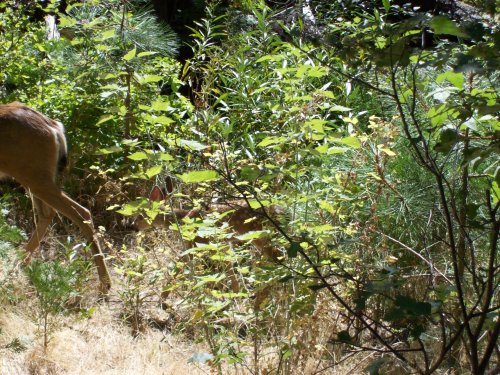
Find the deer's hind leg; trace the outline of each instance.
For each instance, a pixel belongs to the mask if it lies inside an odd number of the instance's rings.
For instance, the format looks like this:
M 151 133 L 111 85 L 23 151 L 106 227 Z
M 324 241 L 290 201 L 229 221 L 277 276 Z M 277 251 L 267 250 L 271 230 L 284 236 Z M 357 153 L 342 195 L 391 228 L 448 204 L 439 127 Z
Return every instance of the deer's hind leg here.
M 98 240 L 93 227 L 91 215 L 89 211 L 63 193 L 55 183 L 42 189 L 38 190 L 31 189 L 33 194 L 46 205 L 50 206 L 54 210 L 65 216 L 78 226 L 84 236 L 90 244 L 93 255 L 93 259 L 96 266 L 103 291 L 107 292 L 111 285 L 111 280 L 104 258 L 104 256 L 100 248 Z

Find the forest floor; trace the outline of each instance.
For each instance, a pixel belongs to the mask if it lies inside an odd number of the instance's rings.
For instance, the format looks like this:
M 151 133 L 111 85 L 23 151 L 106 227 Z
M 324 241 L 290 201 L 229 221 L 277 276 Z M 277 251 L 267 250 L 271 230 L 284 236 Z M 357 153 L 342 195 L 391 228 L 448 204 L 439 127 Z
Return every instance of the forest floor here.
M 187 360 L 200 349 L 182 342 L 177 338 L 159 331 L 151 330 L 134 338 L 130 333 L 130 329 L 120 323 L 112 306 L 100 305 L 89 319 L 80 319 L 73 317 L 68 317 L 58 320 L 57 327 L 53 327 L 46 350 L 43 344 L 43 328 L 27 306 L 18 305 L 0 308 L 0 375 L 79 374 L 83 375 L 146 374 L 164 375 L 171 374 L 205 374 L 210 372 L 207 366 L 190 364 Z
M 153 375 L 188 374 L 192 375 L 212 373 L 211 368 L 207 365 L 189 362 L 191 357 L 207 350 L 179 336 L 175 337 L 166 330 L 148 328 L 134 337 L 129 324 L 123 318 L 123 305 L 112 292 L 108 302 L 97 301 L 97 288 L 88 290 L 79 302 L 89 307 L 84 315 L 78 310 L 65 316 L 58 315 L 50 318 L 46 330 L 40 312 L 38 301 L 19 266 L 19 261 L 13 260 L 14 254 L 9 259 L 9 264 L 2 264 L 1 280 L 10 279 L 10 299 L 4 299 L 0 307 L 0 375 L 58 375 L 62 374 L 77 375 L 138 375 L 142 374 Z M 48 343 L 44 347 L 44 332 L 47 332 Z M 10 275 L 4 275 L 7 269 Z

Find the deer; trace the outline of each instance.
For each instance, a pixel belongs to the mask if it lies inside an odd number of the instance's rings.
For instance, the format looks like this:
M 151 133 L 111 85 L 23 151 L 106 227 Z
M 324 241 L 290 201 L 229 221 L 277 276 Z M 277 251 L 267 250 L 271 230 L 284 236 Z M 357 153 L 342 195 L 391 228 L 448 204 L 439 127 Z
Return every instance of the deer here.
M 59 122 L 51 119 L 45 115 L 19 102 L 12 103 L 0 105 L 0 177 L 11 177 L 24 187 L 31 197 L 34 216 L 35 228 L 25 247 L 26 255 L 25 262 L 29 262 L 33 254 L 38 250 L 50 224 L 57 212 L 68 218 L 78 227 L 90 245 L 101 286 L 101 290 L 105 295 L 111 287 L 111 280 L 101 248 L 93 226 L 91 212 L 76 202 L 62 191 L 57 182 L 57 178 L 67 165 L 67 143 L 64 126 Z

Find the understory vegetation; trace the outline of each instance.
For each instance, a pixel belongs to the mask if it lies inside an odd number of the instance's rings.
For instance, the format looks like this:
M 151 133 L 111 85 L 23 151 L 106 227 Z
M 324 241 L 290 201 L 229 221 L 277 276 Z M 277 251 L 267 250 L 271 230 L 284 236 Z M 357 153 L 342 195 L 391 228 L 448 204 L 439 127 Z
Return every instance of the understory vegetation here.
M 114 286 L 107 302 L 96 300 L 91 259 L 65 220 L 56 220 L 40 257 L 20 271 L 21 254 L 15 253 L 33 227 L 28 199 L 15 184 L 3 181 L 0 190 L 0 311 L 29 304 L 39 337 L 39 351 L 48 351 L 65 321 L 91 322 L 102 303 L 113 307 L 112 327 L 125 327 L 135 340 L 172 334 L 198 347 L 189 358 L 190 364 L 220 374 L 332 374 L 355 373 L 386 374 L 492 374 L 500 372 L 500 316 L 498 243 L 500 231 L 500 109 L 499 92 L 500 32 L 494 6 L 460 23 L 447 14 L 434 15 L 390 0 L 370 3 L 317 1 L 314 20 L 304 9 L 310 1 L 296 1 L 295 14 L 270 7 L 262 1 L 207 2 L 203 17 L 194 21 L 189 40 L 181 40 L 171 27 L 158 21 L 147 1 L 102 0 L 70 2 L 62 12 L 57 1 L 46 2 L 44 13 L 56 16 L 58 37 L 48 37 L 44 19 L 33 20 L 33 3 L 10 0 L 0 3 L 0 102 L 20 101 L 65 124 L 70 147 L 70 168 L 62 180 L 66 192 L 92 211 L 112 273 Z M 0 355 L 27 352 L 36 344 L 19 336 L 0 347 Z M 175 57 L 187 42 L 193 55 L 181 63 Z M 34 370 L 30 373 L 64 373 L 57 364 Z M 160 200 L 147 199 L 154 185 L 164 191 Z

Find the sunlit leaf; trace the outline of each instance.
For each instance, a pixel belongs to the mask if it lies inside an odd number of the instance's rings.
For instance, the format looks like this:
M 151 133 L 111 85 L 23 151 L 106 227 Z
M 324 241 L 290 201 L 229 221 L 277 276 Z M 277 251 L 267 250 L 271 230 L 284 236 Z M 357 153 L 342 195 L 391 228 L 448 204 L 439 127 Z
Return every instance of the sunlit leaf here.
M 203 144 L 199 142 L 190 140 L 183 139 L 181 140 L 180 141 L 180 145 L 188 149 L 195 151 L 200 151 L 205 150 L 208 146 Z
M 136 55 L 136 48 L 133 49 L 128 52 L 128 53 L 123 56 L 123 58 L 125 61 L 129 61 L 133 59 Z
M 341 143 L 348 146 L 356 149 L 361 147 L 361 143 L 359 139 L 358 138 L 354 136 L 349 136 L 351 137 L 345 137 L 340 140 Z
M 166 111 L 170 109 L 170 102 L 165 100 L 159 99 L 157 100 L 156 100 L 151 103 L 151 109 L 152 109 L 156 111 Z
M 312 67 L 307 71 L 307 75 L 310 77 L 319 78 L 327 75 L 328 73 L 328 68 L 327 68 L 323 66 L 315 66 L 313 67 Z
M 136 152 L 132 154 L 127 156 L 127 158 L 128 158 L 135 161 L 144 160 L 149 158 L 145 152 Z
M 250 241 L 256 239 L 258 239 L 264 237 L 268 235 L 268 231 L 250 231 L 236 237 L 238 239 L 242 241 Z
M 164 77 L 157 75 L 145 75 L 140 79 L 140 83 L 149 83 L 153 82 L 155 83 L 161 81 Z
M 109 29 L 103 32 L 102 32 L 101 36 L 101 40 L 105 40 L 111 38 L 115 36 L 115 29 Z
M 156 166 L 154 166 L 145 171 L 147 177 L 150 178 L 151 178 L 161 173 L 162 169 L 162 166 L 160 165 Z
M 459 89 L 463 89 L 465 80 L 463 73 L 456 73 L 452 71 L 448 71 L 446 72 L 441 74 L 437 76 L 436 81 L 438 83 L 440 83 L 446 80 Z
M 160 160 L 165 161 L 173 161 L 174 159 L 171 155 L 165 152 L 162 152 L 158 154 L 158 155 L 160 159 Z
M 137 54 L 137 57 L 145 57 L 157 54 L 157 52 L 151 51 L 144 51 L 146 52 L 141 52 Z
M 395 152 L 390 149 L 386 147 L 384 147 L 380 145 L 379 144 L 378 149 L 386 154 L 386 155 L 391 156 L 395 156 L 396 154 Z
M 119 146 L 110 146 L 112 147 L 103 148 L 99 149 L 96 153 L 98 155 L 105 155 L 123 151 L 123 149 Z
M 211 170 L 202 170 L 200 171 L 192 171 L 181 175 L 180 177 L 183 182 L 188 183 L 195 183 L 213 181 L 218 179 L 219 178 L 219 174 L 215 171 Z
M 109 115 L 105 116 L 102 116 L 98 122 L 97 121 L 96 125 L 99 125 L 105 122 L 115 119 L 115 116 L 113 115 Z
M 144 115 L 144 120 L 152 124 L 170 125 L 171 123 L 175 122 L 174 120 L 169 117 L 165 116 L 158 116 L 146 115 L 145 117 Z
M 271 136 L 264 138 L 264 139 L 256 145 L 259 147 L 266 147 L 270 145 L 282 144 L 286 142 L 287 140 L 287 138 L 286 137 L 282 137 Z

